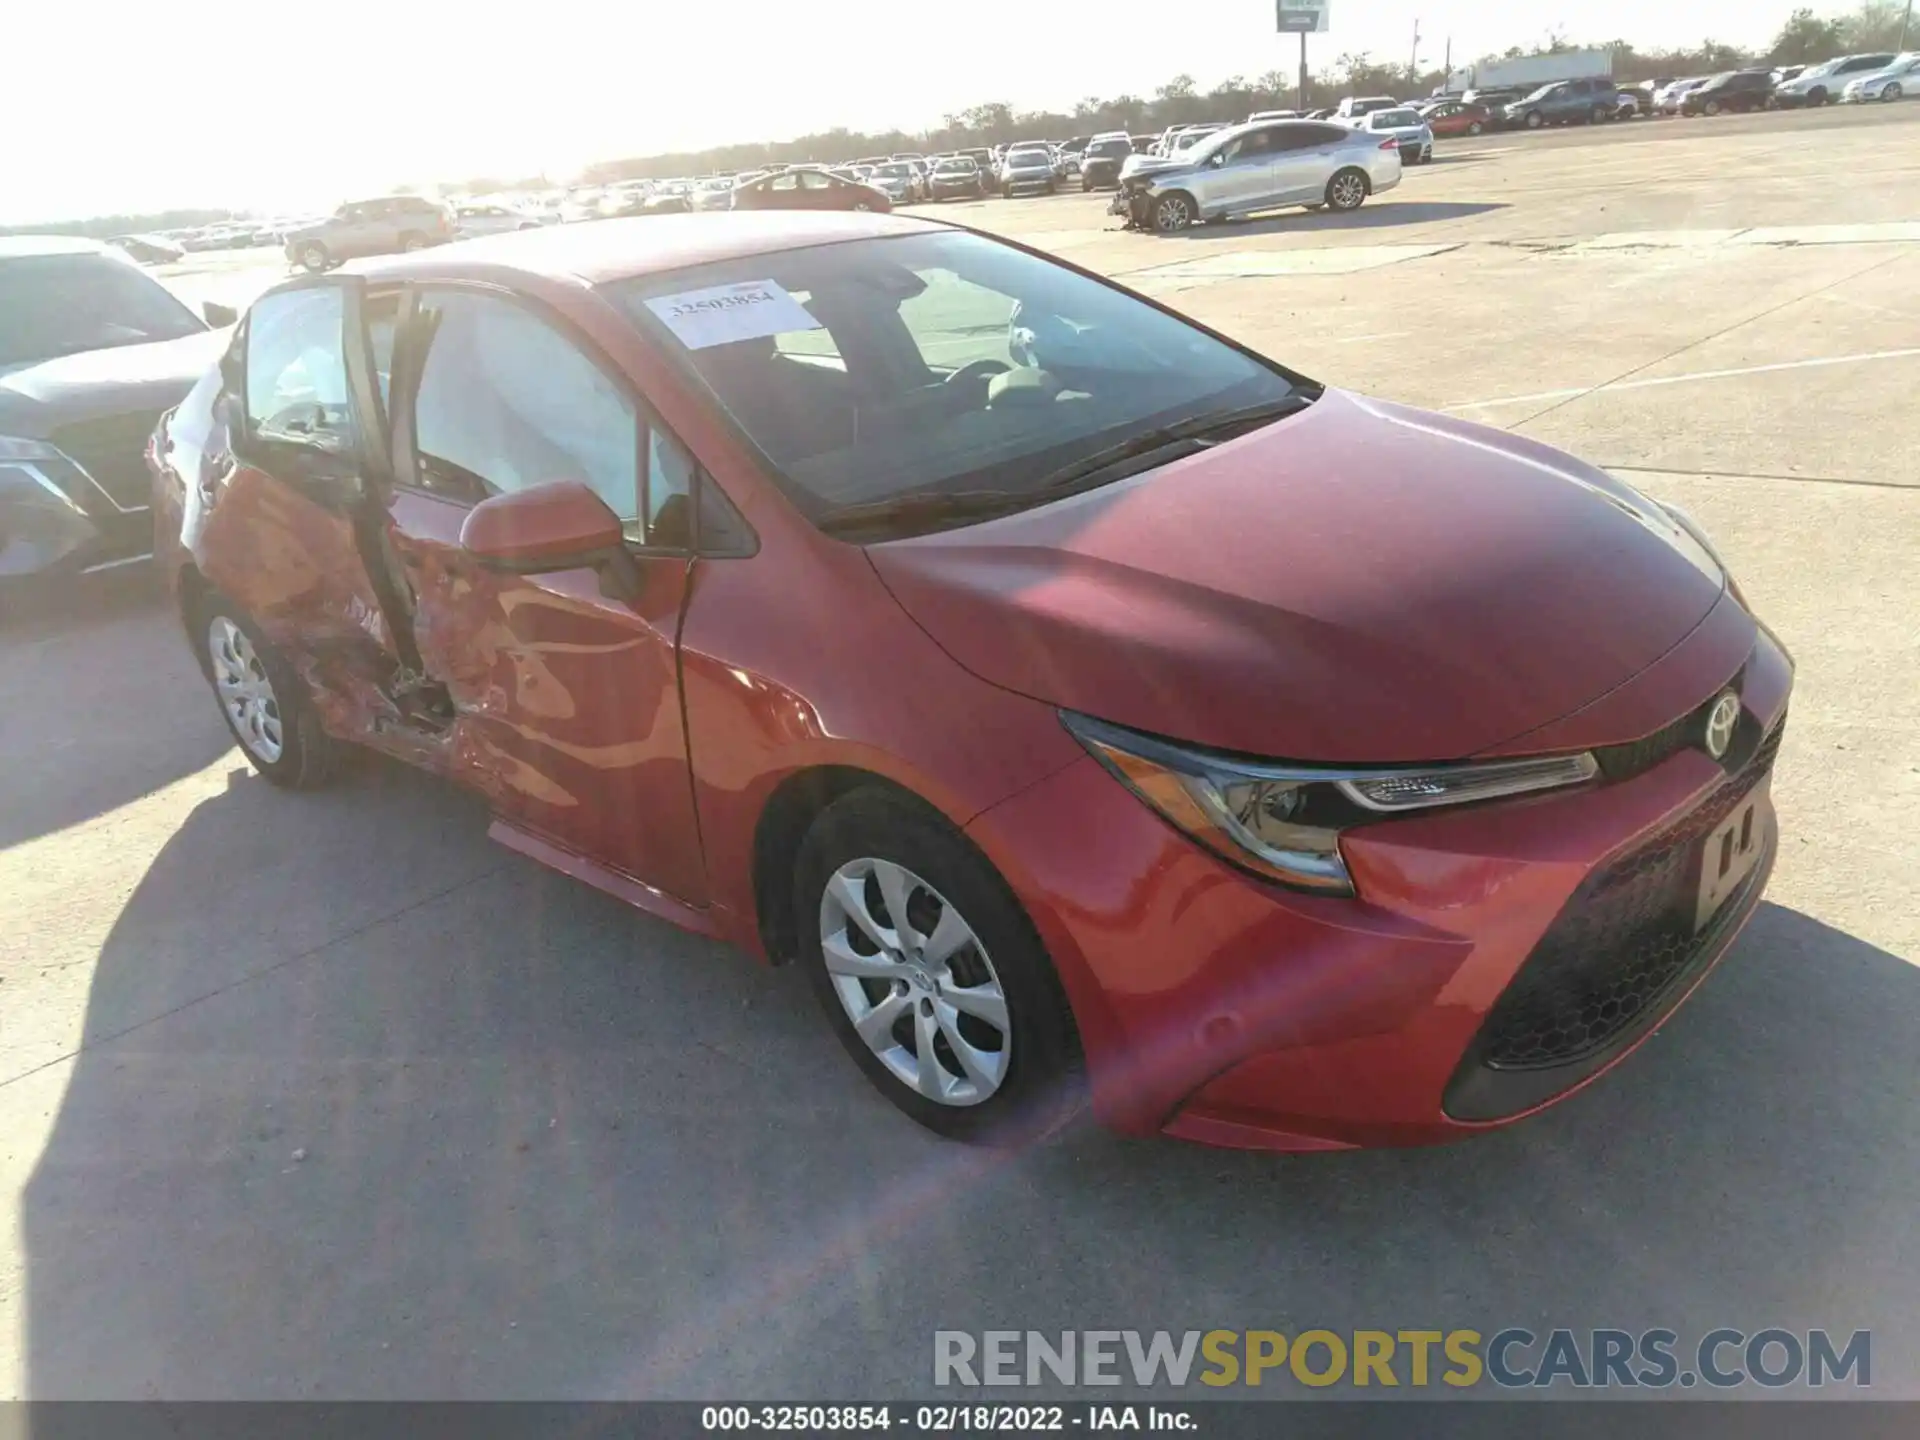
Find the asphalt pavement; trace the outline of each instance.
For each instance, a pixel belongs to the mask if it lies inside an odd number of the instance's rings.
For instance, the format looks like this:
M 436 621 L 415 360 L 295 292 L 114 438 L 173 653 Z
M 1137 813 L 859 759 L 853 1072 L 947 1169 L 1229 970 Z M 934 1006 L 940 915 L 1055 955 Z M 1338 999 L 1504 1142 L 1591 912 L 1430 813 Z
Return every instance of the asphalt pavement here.
M 817 1017 L 800 974 L 766 970 L 490 845 L 474 798 L 374 760 L 327 793 L 287 795 L 252 777 L 229 741 L 171 617 L 126 576 L 0 625 L 0 1187 L 12 1211 L 0 1245 L 0 1397 L 906 1398 L 930 1393 L 935 1329 L 1673 1328 L 1872 1328 L 1874 1394 L 1920 1397 L 1920 1082 L 1920 575 L 1920 105 L 1652 124 L 1462 142 L 1351 217 L 1290 215 L 1168 239 L 1114 232 L 1100 195 L 942 206 L 951 219 L 1006 231 L 1112 274 L 1329 382 L 1467 415 L 1573 450 L 1690 509 L 1719 540 L 1742 587 L 1797 656 L 1799 683 L 1775 785 L 1785 840 L 1768 901 L 1712 980 L 1626 1066 L 1548 1114 L 1468 1145 L 1288 1158 L 1075 1132 L 1013 1157 L 938 1142 L 869 1090 Z M 179 286 L 258 287 L 279 273 L 273 259 L 185 267 Z

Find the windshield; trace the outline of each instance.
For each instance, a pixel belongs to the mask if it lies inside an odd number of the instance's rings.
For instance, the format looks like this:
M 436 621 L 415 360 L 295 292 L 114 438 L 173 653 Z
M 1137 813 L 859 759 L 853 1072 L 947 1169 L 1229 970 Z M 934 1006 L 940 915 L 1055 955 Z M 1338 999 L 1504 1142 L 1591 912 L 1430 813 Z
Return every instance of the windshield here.
M 1560 85 L 1556 82 L 1551 84 L 1543 85 L 1525 96 L 1524 100 L 1531 101 L 1543 98 L 1559 89 Z
M 204 324 L 163 286 L 128 262 L 109 255 L 77 254 L 18 257 L 0 262 L 0 366 L 12 366 L 92 350 L 180 338 L 205 330 Z
M 1293 392 L 1286 375 L 1128 294 L 981 235 L 942 232 L 810 247 L 634 279 L 609 288 L 639 326 L 691 366 L 782 477 L 792 498 L 813 520 L 829 522 L 836 512 L 910 493 L 979 490 L 1034 492 L 1052 471 L 1147 431 L 1204 413 L 1280 400 Z M 730 306 L 724 324 L 709 319 L 720 287 L 750 288 L 766 317 L 745 337 Z
M 1186 150 L 1216 132 L 1212 130 L 1201 130 L 1186 133 L 1175 138 L 1172 148 L 1177 151 Z
M 875 167 L 872 173 L 885 178 L 894 178 L 899 179 L 910 178 L 912 173 L 909 167 L 903 163 L 891 163 Z
M 1124 156 L 1131 153 L 1131 143 L 1124 140 L 1105 140 L 1094 142 L 1087 152 L 1090 157 L 1109 157 Z
M 1832 73 L 1842 61 L 1841 57 L 1813 65 L 1802 71 L 1795 79 L 1802 80 L 1821 77 Z
M 938 162 L 935 167 L 936 171 L 943 173 L 970 172 L 977 168 L 971 159 L 945 159 Z
M 1410 110 L 1390 110 L 1375 112 L 1373 119 L 1375 128 L 1413 127 L 1421 123 L 1419 115 Z
M 1030 148 L 1011 151 L 1008 157 L 1008 163 L 1016 165 L 1046 165 L 1051 163 L 1050 153 L 1043 148 Z

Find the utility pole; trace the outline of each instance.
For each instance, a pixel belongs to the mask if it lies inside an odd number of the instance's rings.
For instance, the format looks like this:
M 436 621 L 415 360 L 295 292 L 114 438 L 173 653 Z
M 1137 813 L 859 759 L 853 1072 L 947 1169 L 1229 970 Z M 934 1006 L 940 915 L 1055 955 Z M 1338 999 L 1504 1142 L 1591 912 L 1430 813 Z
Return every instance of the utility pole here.
M 1908 0 L 1903 17 L 1900 42 L 1898 48 L 1902 52 L 1906 52 L 1910 25 L 1912 17 L 1913 0 Z
M 1418 73 L 1418 59 L 1420 39 L 1420 23 L 1417 17 L 1414 23 L 1412 54 L 1410 59 L 1409 74 L 1410 83 L 1417 81 Z
M 1308 110 L 1308 95 L 1309 75 L 1307 53 L 1307 35 L 1304 30 L 1299 33 L 1300 56 L 1299 60 L 1297 108 L 1303 113 Z

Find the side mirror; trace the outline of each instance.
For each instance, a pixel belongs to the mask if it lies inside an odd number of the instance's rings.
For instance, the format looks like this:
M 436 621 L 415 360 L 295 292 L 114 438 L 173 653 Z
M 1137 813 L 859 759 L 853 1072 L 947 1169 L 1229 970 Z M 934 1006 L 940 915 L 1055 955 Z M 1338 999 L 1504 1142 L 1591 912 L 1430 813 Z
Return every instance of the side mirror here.
M 1216 152 L 1209 158 L 1208 164 L 1214 168 L 1219 168 L 1225 165 L 1227 157 L 1224 151 Z
M 216 329 L 223 329 L 235 325 L 239 318 L 239 312 L 235 307 L 207 300 L 202 306 L 202 312 L 209 325 Z
M 603 592 L 614 598 L 631 598 L 638 593 L 638 566 L 625 546 L 621 520 L 595 492 L 580 481 L 562 480 L 487 499 L 470 511 L 459 533 L 462 548 L 484 566 L 511 573 L 537 574 L 592 567 L 599 572 Z

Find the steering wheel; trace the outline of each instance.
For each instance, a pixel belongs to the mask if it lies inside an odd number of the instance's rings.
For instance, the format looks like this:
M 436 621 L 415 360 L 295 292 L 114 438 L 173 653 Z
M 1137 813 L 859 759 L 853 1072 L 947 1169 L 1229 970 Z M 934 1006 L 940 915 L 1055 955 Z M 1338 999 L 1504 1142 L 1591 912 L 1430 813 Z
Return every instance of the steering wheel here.
M 982 358 L 968 362 L 949 374 L 943 383 L 950 385 L 974 382 L 986 383 L 993 375 L 1009 372 L 1013 367 L 1009 364 L 992 358 Z

